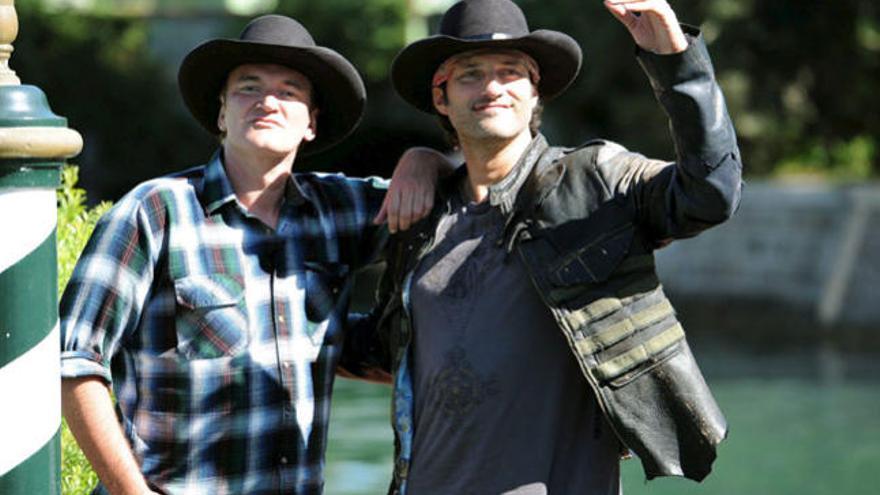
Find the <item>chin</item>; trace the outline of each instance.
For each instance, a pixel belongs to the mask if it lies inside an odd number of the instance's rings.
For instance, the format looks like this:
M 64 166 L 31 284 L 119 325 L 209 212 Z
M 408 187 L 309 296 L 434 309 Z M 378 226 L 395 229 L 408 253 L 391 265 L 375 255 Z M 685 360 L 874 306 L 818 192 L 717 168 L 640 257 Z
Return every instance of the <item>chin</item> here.
M 288 137 L 283 138 L 255 139 L 250 141 L 252 146 L 262 151 L 282 155 L 288 154 L 298 149 L 299 142 L 296 142 Z
M 519 130 L 504 128 L 486 128 L 481 130 L 482 137 L 489 139 L 504 140 L 508 140 L 516 138 L 520 134 Z

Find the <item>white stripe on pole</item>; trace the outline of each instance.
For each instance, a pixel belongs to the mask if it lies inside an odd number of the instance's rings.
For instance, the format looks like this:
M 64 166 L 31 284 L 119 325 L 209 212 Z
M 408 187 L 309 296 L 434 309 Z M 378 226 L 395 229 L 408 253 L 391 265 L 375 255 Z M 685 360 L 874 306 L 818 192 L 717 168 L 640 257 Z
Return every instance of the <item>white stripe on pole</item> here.
M 57 222 L 56 201 L 55 189 L 33 188 L 31 189 L 14 189 L 0 190 L 0 232 L 4 233 L 5 238 L 0 244 L 0 274 L 29 254 L 48 238 L 55 228 Z
M 15 468 L 46 445 L 58 431 L 61 423 L 60 372 L 60 333 L 58 323 L 45 339 L 0 370 L 0 389 L 4 397 L 3 405 L 0 409 L 0 437 L 2 444 L 0 451 L 0 477 Z M 4 336 L 0 332 L 0 342 Z

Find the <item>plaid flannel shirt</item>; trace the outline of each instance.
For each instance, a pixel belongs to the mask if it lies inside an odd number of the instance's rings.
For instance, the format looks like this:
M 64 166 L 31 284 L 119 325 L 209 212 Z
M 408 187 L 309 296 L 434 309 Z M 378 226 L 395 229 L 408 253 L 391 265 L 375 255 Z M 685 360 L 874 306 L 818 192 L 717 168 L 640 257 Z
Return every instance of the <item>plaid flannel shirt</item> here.
M 276 230 L 269 229 L 239 204 L 218 155 L 208 165 L 143 183 L 121 199 L 99 223 L 78 264 L 61 301 L 62 377 L 98 376 L 112 383 L 124 431 L 148 481 L 170 493 L 203 494 L 320 493 L 331 391 L 342 344 L 353 271 L 378 259 L 388 230 L 371 225 L 388 185 L 381 179 L 351 179 L 341 175 L 297 174 L 288 183 Z

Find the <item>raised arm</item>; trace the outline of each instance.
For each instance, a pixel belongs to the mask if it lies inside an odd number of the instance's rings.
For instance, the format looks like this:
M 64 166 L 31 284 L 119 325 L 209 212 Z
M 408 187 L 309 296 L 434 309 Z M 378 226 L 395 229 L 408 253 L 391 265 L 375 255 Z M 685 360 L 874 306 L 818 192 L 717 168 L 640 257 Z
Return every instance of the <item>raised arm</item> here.
M 672 239 L 692 236 L 709 227 L 725 221 L 733 214 L 740 201 L 742 166 L 734 129 L 705 44 L 697 29 L 679 25 L 667 2 L 654 0 L 641 1 L 607 0 L 605 5 L 629 30 L 638 46 L 637 55 L 639 62 L 648 76 L 655 95 L 668 117 L 676 155 L 675 163 L 648 159 L 636 153 L 610 150 L 599 157 L 599 168 L 614 193 L 631 197 L 635 203 L 641 222 L 649 227 L 657 243 L 662 244 Z M 679 45 L 679 33 L 685 39 L 684 50 Z

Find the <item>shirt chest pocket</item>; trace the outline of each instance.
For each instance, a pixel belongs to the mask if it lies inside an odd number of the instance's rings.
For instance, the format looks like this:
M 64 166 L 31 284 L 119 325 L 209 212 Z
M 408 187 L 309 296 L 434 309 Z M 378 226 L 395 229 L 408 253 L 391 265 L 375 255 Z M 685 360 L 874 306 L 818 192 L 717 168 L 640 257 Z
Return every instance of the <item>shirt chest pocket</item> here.
M 209 359 L 239 355 L 246 349 L 249 342 L 249 328 L 244 296 L 244 283 L 240 277 L 222 274 L 188 276 L 174 281 L 176 312 L 175 321 L 178 353 L 189 359 Z

